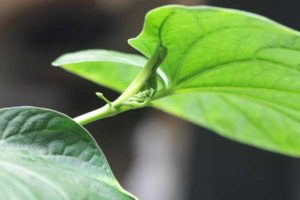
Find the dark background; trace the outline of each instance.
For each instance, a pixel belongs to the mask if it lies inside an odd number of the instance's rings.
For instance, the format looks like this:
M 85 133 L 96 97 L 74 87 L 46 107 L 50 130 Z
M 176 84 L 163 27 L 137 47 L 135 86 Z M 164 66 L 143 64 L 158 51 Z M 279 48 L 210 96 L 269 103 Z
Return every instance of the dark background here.
M 127 44 L 127 39 L 136 36 L 141 30 L 145 13 L 155 7 L 171 3 L 179 3 L 187 5 L 199 5 L 204 4 L 241 9 L 264 15 L 295 29 L 300 30 L 300 24 L 299 1 L 259 0 L 244 1 L 238 0 L 212 0 L 207 2 L 192 0 L 172 1 L 120 0 L 114 1 L 106 0 L 47 0 L 43 1 L 33 0 L 0 0 L 0 107 L 28 105 L 51 108 L 65 113 L 73 117 L 99 107 L 104 103 L 94 96 L 94 91 L 100 91 L 110 98 L 116 98 L 117 94 L 76 77 L 50 65 L 55 58 L 64 53 L 78 50 L 96 48 L 117 50 L 136 53 Z M 181 121 L 157 111 L 145 109 L 126 113 L 87 126 L 97 140 L 107 156 L 113 170 L 124 187 L 129 189 L 133 192 L 148 191 L 140 195 L 141 200 L 172 200 L 179 199 L 194 200 L 198 199 L 211 200 L 300 200 L 300 169 L 299 160 L 260 150 L 230 141 L 206 130 Z M 170 138 L 186 137 L 182 143 L 174 139 L 166 145 L 146 140 L 142 140 L 153 149 L 172 149 L 171 153 L 165 156 L 174 157 L 179 179 L 175 182 L 169 182 L 171 188 L 181 187 L 180 194 L 175 194 L 176 190 L 165 190 L 143 177 L 143 173 L 138 175 L 136 179 L 131 179 L 128 174 L 132 174 L 138 162 L 136 155 L 139 148 L 135 141 L 140 142 L 136 135 L 139 125 L 146 123 L 154 118 L 160 120 L 172 130 L 173 124 L 179 124 L 182 136 L 178 136 L 176 131 Z M 145 173 L 158 170 L 158 160 L 150 155 L 151 163 L 150 170 L 145 168 Z M 166 193 L 165 199 L 161 196 L 154 199 L 149 196 L 159 191 Z M 166 182 L 163 176 L 157 176 L 156 182 Z M 149 187 L 141 188 L 140 180 L 146 182 Z M 173 149 L 184 149 L 184 153 Z M 184 156 L 186 159 L 177 159 Z

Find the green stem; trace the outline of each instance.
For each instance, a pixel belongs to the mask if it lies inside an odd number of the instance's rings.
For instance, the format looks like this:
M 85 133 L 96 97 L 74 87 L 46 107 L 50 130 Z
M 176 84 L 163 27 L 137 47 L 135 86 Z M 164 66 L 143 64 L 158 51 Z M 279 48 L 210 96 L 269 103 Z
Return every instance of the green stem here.
M 140 108 L 141 106 L 138 105 L 126 106 L 123 107 L 122 104 L 126 102 L 130 98 L 140 91 L 147 82 L 151 76 L 156 70 L 158 66 L 163 60 L 166 54 L 165 48 L 160 45 L 158 45 L 152 57 L 148 61 L 145 66 L 136 77 L 122 94 L 114 101 L 110 105 L 106 104 L 106 105 L 100 108 L 90 112 L 74 118 L 76 122 L 82 125 L 86 125 L 87 124 L 104 118 L 113 116 L 128 110 Z

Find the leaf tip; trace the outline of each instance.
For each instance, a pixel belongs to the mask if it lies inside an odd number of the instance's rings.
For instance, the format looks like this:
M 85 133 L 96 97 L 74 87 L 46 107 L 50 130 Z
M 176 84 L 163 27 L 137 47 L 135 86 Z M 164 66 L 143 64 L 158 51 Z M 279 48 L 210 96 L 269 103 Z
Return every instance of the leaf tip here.
M 51 63 L 52 66 L 56 67 L 60 67 L 61 66 L 60 57 L 56 59 L 52 62 Z

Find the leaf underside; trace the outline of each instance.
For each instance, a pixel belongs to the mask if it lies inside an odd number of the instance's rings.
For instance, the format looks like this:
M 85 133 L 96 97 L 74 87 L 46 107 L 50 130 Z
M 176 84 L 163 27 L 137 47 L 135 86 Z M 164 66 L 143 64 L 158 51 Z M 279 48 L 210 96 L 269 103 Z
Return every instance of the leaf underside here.
M 157 108 L 212 130 L 228 138 L 265 149 L 293 156 L 300 156 L 300 37 L 299 33 L 261 16 L 236 10 L 203 6 L 193 7 L 178 6 L 174 5 L 159 8 L 151 11 L 147 14 L 143 31 L 137 38 L 129 40 L 129 44 L 139 51 L 148 58 L 153 54 L 158 43 L 167 48 L 168 54 L 160 68 L 166 78 L 165 86 L 158 92 L 152 104 Z M 83 59 L 80 64 L 72 62 L 77 54 L 69 54 L 68 64 L 58 61 L 55 65 L 62 65 L 65 69 L 97 83 L 118 90 L 123 90 L 136 74 L 138 70 L 133 72 L 134 65 L 123 62 L 113 62 L 107 63 L 102 58 L 89 67 L 90 59 Z M 102 81 L 94 80 L 91 75 L 90 70 L 94 70 Z M 114 82 L 106 79 L 106 75 L 114 78 Z M 109 70 L 110 66 L 115 67 L 113 71 Z
M 118 199 L 123 200 L 130 200 L 134 198 L 124 191 L 118 183 L 112 173 L 104 155 L 96 143 L 87 131 L 68 117 L 62 114 L 49 110 L 31 107 L 20 107 L 16 108 L 0 109 L 0 189 L 1 199 L 18 200 L 38 200 L 43 199 L 66 200 L 70 199 L 79 200 L 85 199 L 90 200 L 98 199 L 105 200 Z

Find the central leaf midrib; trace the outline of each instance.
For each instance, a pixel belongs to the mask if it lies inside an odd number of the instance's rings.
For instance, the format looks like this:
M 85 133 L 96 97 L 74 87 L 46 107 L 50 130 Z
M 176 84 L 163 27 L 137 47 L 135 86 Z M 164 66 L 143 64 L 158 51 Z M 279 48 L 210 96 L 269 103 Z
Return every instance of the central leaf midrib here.
M 287 109 L 292 111 L 296 111 L 300 113 L 300 109 L 298 108 L 294 108 L 286 105 L 282 106 L 281 104 L 263 99 L 247 95 L 243 95 L 238 93 L 234 93 L 234 92 L 231 93 L 227 91 L 218 91 L 210 90 L 210 87 L 204 88 L 194 88 L 194 90 L 180 90 L 174 91 L 168 95 L 170 96 L 178 94 L 195 93 L 199 92 L 202 93 L 210 93 L 228 95 L 237 96 L 241 98 L 243 98 L 254 103 L 257 103 L 261 105 L 266 106 L 289 117 L 293 119 L 299 123 L 300 122 L 300 118 L 296 118 L 296 117 L 290 114 L 283 111 L 281 110 L 283 109 Z M 218 88 L 227 88 L 229 87 L 217 87 Z M 229 88 L 234 89 L 234 87 L 230 87 Z M 256 88 L 251 88 L 254 89 L 258 89 Z
M 263 62 L 270 64 L 276 65 L 280 67 L 287 68 L 296 71 L 300 73 L 300 69 L 295 66 L 289 65 L 274 61 L 266 59 L 260 58 L 246 58 L 248 59 L 243 59 L 232 61 L 222 63 L 212 66 L 208 67 L 203 69 L 203 68 L 194 73 L 186 75 L 177 81 L 176 86 L 177 87 L 183 84 L 184 83 L 196 78 L 198 78 L 205 75 L 206 74 L 211 72 L 215 72 L 221 69 L 232 67 L 233 64 L 237 64 L 238 63 L 242 64 L 247 63 L 251 63 L 257 61 L 264 63 Z
M 43 161 L 45 161 L 50 164 L 54 164 L 57 166 L 66 167 L 69 169 L 74 169 L 74 166 L 67 164 L 62 161 L 56 160 L 51 158 L 59 157 L 57 158 L 61 158 L 72 159 L 78 161 L 79 163 L 83 163 L 92 167 L 96 169 L 104 169 L 94 164 L 89 161 L 88 161 L 81 159 L 78 158 L 74 156 L 70 156 L 61 154 L 40 154 L 35 151 L 37 150 L 31 151 L 31 152 L 27 154 L 23 154 L 22 151 L 23 150 L 29 150 L 29 149 L 26 145 L 25 148 L 20 148 L 20 145 L 8 144 L 8 145 L 3 147 L 3 146 L 0 145 L 0 152 L 3 152 L 18 156 L 18 158 L 26 158 L 27 155 L 29 159 L 37 159 Z M 108 178 L 110 174 L 105 173 L 106 176 L 107 174 Z M 14 146 L 18 146 L 19 148 L 14 147 Z

